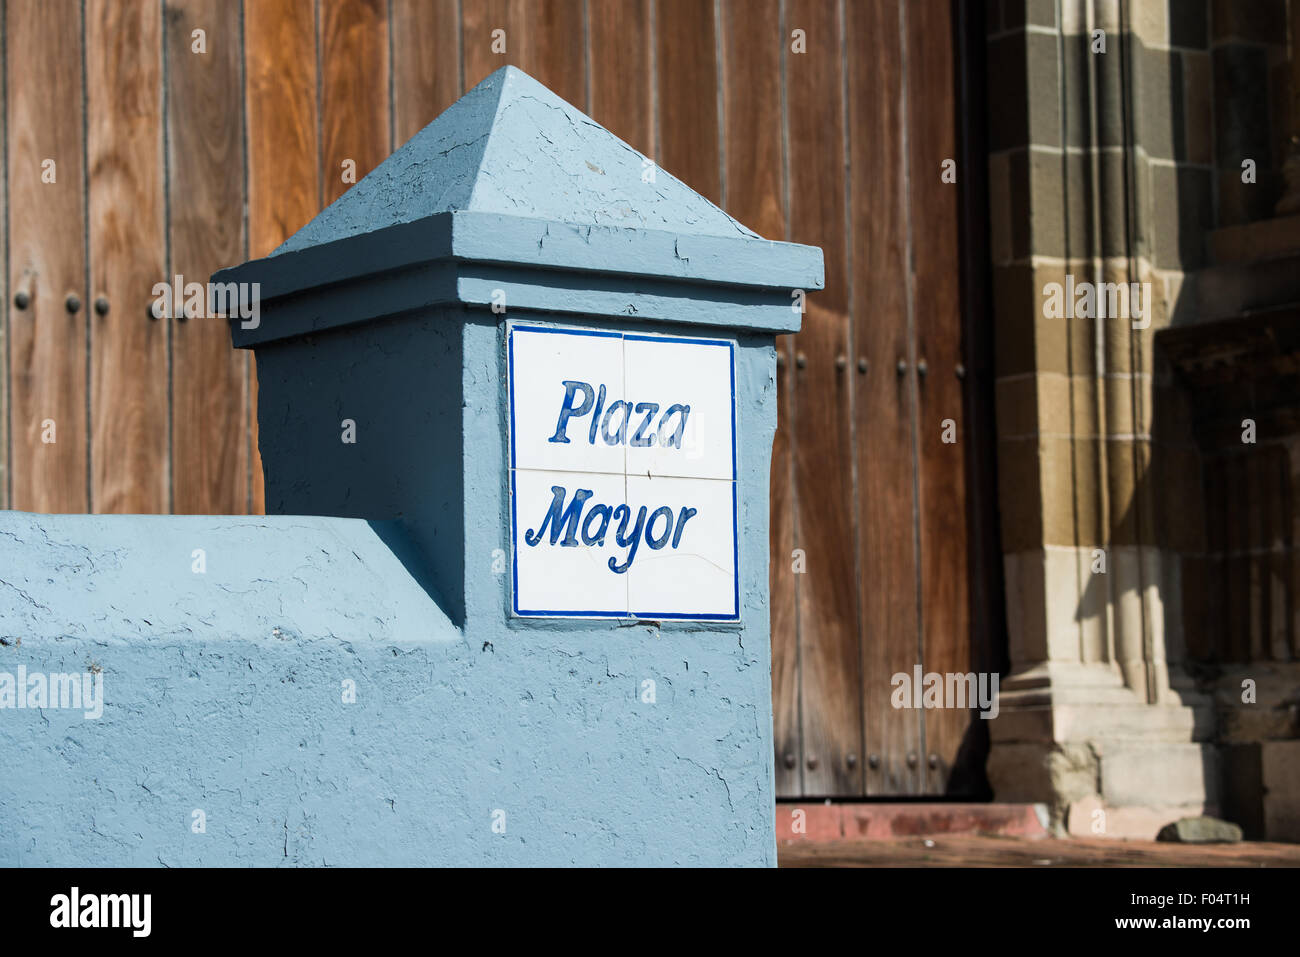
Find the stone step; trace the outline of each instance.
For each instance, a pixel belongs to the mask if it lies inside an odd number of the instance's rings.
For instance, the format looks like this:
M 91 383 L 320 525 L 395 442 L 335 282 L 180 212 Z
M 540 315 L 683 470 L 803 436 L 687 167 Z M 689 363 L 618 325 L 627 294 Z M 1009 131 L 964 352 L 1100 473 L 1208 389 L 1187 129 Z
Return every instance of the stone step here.
M 1030 803 L 961 803 L 927 802 L 923 803 L 794 801 L 782 800 L 776 804 L 776 830 L 778 842 L 805 841 L 834 841 L 846 839 L 882 840 L 931 835 L 989 835 L 1035 838 L 1048 836 L 1046 807 Z

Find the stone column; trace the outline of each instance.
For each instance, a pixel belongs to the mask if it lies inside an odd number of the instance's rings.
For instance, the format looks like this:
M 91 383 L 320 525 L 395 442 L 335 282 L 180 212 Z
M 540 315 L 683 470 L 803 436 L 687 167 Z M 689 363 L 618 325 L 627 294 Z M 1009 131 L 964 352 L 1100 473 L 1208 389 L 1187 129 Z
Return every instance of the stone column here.
M 1166 665 L 1181 645 L 1178 559 L 1159 505 L 1170 495 L 1153 413 L 1153 334 L 1177 309 L 1186 253 L 1178 241 L 1183 230 L 1203 229 L 1210 197 L 1208 129 L 1186 123 L 1185 102 L 1208 102 L 1206 35 L 1169 20 L 1163 2 L 1135 2 L 1121 23 L 1117 3 L 1066 0 L 1058 23 L 1055 5 L 1026 5 L 1022 20 L 991 24 L 989 102 L 1024 102 L 1024 111 L 990 111 L 990 192 L 998 369 L 997 388 L 1000 492 L 1012 674 L 1003 681 L 1001 715 L 992 722 L 989 774 L 997 799 L 1046 801 L 1056 828 L 1108 835 L 1153 837 L 1161 824 L 1213 804 L 1213 754 L 1201 742 L 1209 732 L 1208 709 Z

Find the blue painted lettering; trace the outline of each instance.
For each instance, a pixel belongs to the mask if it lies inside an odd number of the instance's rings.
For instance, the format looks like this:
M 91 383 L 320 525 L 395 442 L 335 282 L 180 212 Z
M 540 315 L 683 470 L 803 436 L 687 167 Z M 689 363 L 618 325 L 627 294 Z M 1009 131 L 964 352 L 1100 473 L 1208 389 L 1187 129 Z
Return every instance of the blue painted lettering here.
M 571 419 L 580 419 L 589 415 L 588 443 L 595 446 L 598 436 L 609 446 L 626 444 L 635 447 L 661 446 L 680 449 L 691 408 L 690 404 L 673 404 L 661 415 L 656 428 L 652 423 L 661 406 L 654 402 L 633 402 L 617 398 L 606 407 L 607 389 L 605 383 L 594 388 L 590 383 L 574 380 L 561 380 L 565 390 L 554 434 L 546 441 L 558 444 L 568 444 L 567 427 Z M 634 414 L 644 416 L 629 439 Z M 676 415 L 675 428 L 672 421 Z
M 690 405 L 674 404 L 668 408 L 660 422 L 657 436 L 659 444 L 669 447 L 681 448 L 681 443 L 690 410 Z M 665 443 L 663 436 L 663 431 L 670 418 L 675 412 L 680 414 L 680 419 L 676 430 Z
M 641 423 L 629 444 L 634 447 L 648 447 L 653 445 L 655 441 L 654 436 L 642 436 L 652 420 L 654 413 L 658 411 L 659 407 L 658 403 L 648 402 L 641 402 L 636 405 L 635 409 L 636 413 L 646 412 L 645 418 Z
M 608 567 L 617 574 L 625 573 L 630 567 L 634 559 L 638 547 L 646 516 L 647 510 L 645 506 L 641 506 L 637 516 L 636 525 L 630 538 L 626 535 L 628 522 L 631 515 L 630 507 L 625 504 L 621 504 L 615 508 L 614 513 L 615 517 L 622 511 L 623 517 L 614 538 L 618 545 L 629 549 L 625 562 L 620 566 L 615 557 L 611 557 L 608 562 Z
M 625 444 L 629 421 L 632 413 L 632 405 L 624 400 L 616 400 L 609 407 L 605 414 L 601 429 L 601 435 L 607 445 L 611 446 Z M 611 435 L 609 430 L 610 420 L 621 408 L 624 414 L 616 435 Z
M 688 519 L 699 513 L 696 509 L 684 506 L 680 510 L 672 542 L 672 546 L 675 550 L 679 545 L 684 527 Z
M 603 504 L 596 504 L 589 510 L 582 526 L 582 537 L 584 545 L 592 545 L 603 546 L 607 530 L 611 520 L 611 506 Z M 592 534 L 591 527 L 593 518 L 600 518 L 601 522 L 596 532 Z
M 568 444 L 569 440 L 566 434 L 567 425 L 569 418 L 574 416 L 581 417 L 591 411 L 592 406 L 595 395 L 590 385 L 586 383 L 565 379 L 562 383 L 566 389 L 565 396 L 560 412 L 555 433 L 548 441 L 552 443 Z M 585 396 L 580 405 L 574 401 L 578 390 L 582 390 Z M 601 386 L 601 396 L 603 401 L 604 387 Z
M 544 531 L 550 525 L 550 544 L 555 545 L 559 537 L 561 523 L 566 524 L 565 536 L 561 546 L 568 547 L 575 546 L 577 542 L 576 536 L 579 518 L 583 505 L 593 494 L 592 490 L 582 489 L 576 490 L 572 502 L 567 509 L 563 508 L 567 489 L 561 486 L 552 486 L 553 499 L 550 507 L 540 526 L 535 532 L 530 530 L 525 533 L 525 540 L 529 546 L 535 546 L 540 543 Z
M 673 507 L 665 505 L 651 510 L 641 505 L 634 515 L 629 505 L 596 503 L 587 506 L 594 493 L 588 489 L 575 489 L 571 500 L 565 486 L 551 486 L 552 498 L 539 527 L 525 531 L 524 542 L 533 548 L 548 540 L 552 547 L 604 547 L 610 526 L 617 522 L 613 543 L 627 551 L 620 563 L 616 555 L 605 562 L 614 574 L 624 574 L 631 568 L 642 540 L 653 550 L 679 547 L 686 522 L 699 512 L 694 507 L 682 506 L 674 517 Z
M 602 383 L 599 387 L 599 393 L 589 431 L 589 444 L 595 445 L 597 430 L 606 398 L 606 386 Z
M 667 506 L 663 506 L 656 509 L 650 516 L 646 528 L 646 542 L 652 550 L 660 550 L 666 545 L 673 530 L 673 510 Z M 654 530 L 655 520 L 662 516 L 665 520 L 664 530 L 661 537 L 656 537 Z

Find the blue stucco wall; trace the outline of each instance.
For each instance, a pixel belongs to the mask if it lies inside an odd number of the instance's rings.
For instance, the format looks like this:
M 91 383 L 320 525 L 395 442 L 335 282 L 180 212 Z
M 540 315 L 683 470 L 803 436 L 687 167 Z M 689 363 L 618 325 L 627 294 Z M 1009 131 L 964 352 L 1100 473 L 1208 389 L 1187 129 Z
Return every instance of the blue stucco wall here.
M 465 453 L 444 456 L 441 482 L 422 487 L 413 468 L 408 492 L 438 501 L 428 514 L 460 513 L 429 540 L 464 555 L 463 621 L 445 611 L 446 600 L 422 578 L 408 514 L 388 481 L 368 483 L 369 461 L 341 467 L 338 452 L 365 452 L 372 423 L 358 414 L 359 444 L 341 446 L 335 412 L 364 378 L 332 376 L 329 365 L 350 355 L 356 372 L 404 333 L 381 325 L 352 327 L 357 336 L 379 336 L 369 351 L 342 329 L 260 365 L 263 451 L 268 455 L 268 503 L 295 485 L 323 511 L 350 486 L 352 510 L 408 520 L 388 525 L 344 518 L 0 515 L 0 672 L 102 672 L 105 708 L 98 721 L 66 709 L 0 711 L 0 865 L 775 864 L 767 594 L 768 451 L 774 426 L 774 356 L 769 337 L 742 338 L 738 356 L 743 621 L 740 626 L 512 620 L 506 617 L 508 576 L 494 571 L 493 550 L 507 548 L 502 323 L 485 313 L 403 319 L 417 340 L 436 322 L 465 355 L 460 407 Z M 437 437 L 439 416 L 412 394 L 401 421 L 426 423 Z M 290 398 L 325 411 L 316 429 L 293 413 Z M 407 466 L 422 464 L 422 434 L 409 432 Z M 301 475 L 270 477 L 289 459 L 304 463 Z M 194 548 L 207 552 L 207 574 L 191 571 Z M 356 681 L 356 703 L 342 703 L 342 681 Z M 206 815 L 206 833 L 191 832 L 195 808 Z M 656 682 L 656 703 L 641 702 L 646 679 Z M 505 811 L 505 834 L 491 828 L 496 810 Z
M 231 324 L 234 345 L 256 349 L 267 517 L 40 516 L 0 511 L 0 685 L 5 674 L 93 673 L 103 679 L 104 713 L 90 721 L 78 709 L 0 709 L 0 865 L 775 865 L 774 792 L 768 591 L 768 484 L 776 411 L 774 334 L 799 329 L 798 291 L 824 287 L 821 250 L 764 241 L 668 174 L 644 180 L 645 158 L 513 67 L 494 73 L 270 257 L 219 272 L 217 281 L 259 284 L 260 325 Z M 505 317 L 487 308 L 501 295 L 528 322 L 734 339 L 741 621 L 731 624 L 511 618 Z M 342 420 L 353 420 L 357 442 L 341 442 Z M 207 572 L 195 574 L 192 553 L 206 551 Z

